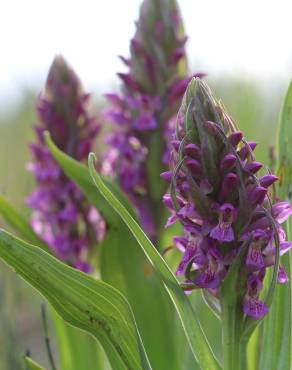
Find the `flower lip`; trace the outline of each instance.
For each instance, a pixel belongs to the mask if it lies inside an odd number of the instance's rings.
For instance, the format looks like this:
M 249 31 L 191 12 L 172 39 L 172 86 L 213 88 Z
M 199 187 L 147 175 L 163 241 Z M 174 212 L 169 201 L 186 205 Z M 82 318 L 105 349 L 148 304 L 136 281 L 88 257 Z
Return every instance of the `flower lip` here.
M 243 312 L 247 315 L 251 317 L 256 320 L 257 320 L 261 318 L 268 313 L 268 307 L 261 301 L 256 298 L 250 297 L 244 301 L 243 308 Z
M 210 233 L 210 237 L 219 241 L 220 242 L 230 242 L 234 240 L 234 233 L 232 227 L 232 223 L 235 221 L 236 217 L 236 211 L 232 204 L 228 203 L 224 203 L 226 204 L 221 205 L 219 209 L 219 220 L 217 226 L 216 226 L 212 229 Z

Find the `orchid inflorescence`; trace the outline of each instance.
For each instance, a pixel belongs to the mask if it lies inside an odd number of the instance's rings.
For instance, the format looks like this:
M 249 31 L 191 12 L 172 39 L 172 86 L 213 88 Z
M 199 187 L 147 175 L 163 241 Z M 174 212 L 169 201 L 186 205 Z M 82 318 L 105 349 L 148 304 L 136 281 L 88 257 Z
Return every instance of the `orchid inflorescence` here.
M 167 164 L 169 159 L 169 142 L 175 123 L 175 115 L 187 85 L 190 79 L 187 75 L 185 49 L 186 37 L 184 33 L 180 12 L 176 1 L 145 1 L 142 5 L 136 33 L 131 42 L 131 58 L 120 57 L 130 71 L 117 74 L 122 82 L 122 91 L 120 95 L 112 93 L 105 95 L 111 107 L 105 110 L 105 120 L 115 126 L 113 131 L 107 137 L 108 149 L 104 156 L 103 173 L 117 178 L 120 186 L 137 210 L 143 227 L 151 237 L 155 238 L 160 225 L 157 217 L 160 213 L 161 197 L 166 188 L 159 179 L 159 174 Z M 155 181 L 155 187 L 151 184 Z
M 291 247 L 292 243 L 285 240 L 285 233 L 281 225 L 292 213 L 289 203 L 274 199 L 271 189 L 278 178 L 269 172 L 257 178 L 257 174 L 264 165 L 255 160 L 253 151 L 256 146 L 255 142 L 245 140 L 242 132 L 238 130 L 222 104 L 215 99 L 206 84 L 198 79 L 194 79 L 188 88 L 178 115 L 176 131 L 172 144 L 173 148 L 170 163 L 170 171 L 162 173 L 162 177 L 171 182 L 171 192 L 164 195 L 163 202 L 172 213 L 166 224 L 167 228 L 178 220 L 183 228 L 184 235 L 174 237 L 174 244 L 184 254 L 176 270 L 176 275 L 185 275 L 184 287 L 187 292 L 199 288 L 207 289 L 213 296 L 219 298 L 220 294 L 220 286 L 239 253 L 244 249 L 244 255 L 241 275 L 244 282 L 242 292 L 240 290 L 243 312 L 257 320 L 267 313 L 268 308 L 259 297 L 262 289 L 267 267 L 274 266 L 278 274 L 278 283 L 285 283 L 289 280 L 284 269 L 279 263 L 279 256 L 287 252 Z
M 94 140 L 99 131 L 100 127 L 95 118 L 88 113 L 86 106 L 90 95 L 83 92 L 79 79 L 62 57 L 58 56 L 54 61 L 49 72 L 44 93 L 39 97 L 37 108 L 39 123 L 35 127 L 37 142 L 30 145 L 34 161 L 27 164 L 27 169 L 33 173 L 37 183 L 37 187 L 27 199 L 27 205 L 33 209 L 31 220 L 33 230 L 41 237 L 60 259 L 81 270 L 88 272 L 90 268 L 88 257 L 89 248 L 95 244 L 102 238 L 104 231 L 104 222 L 94 207 L 87 202 L 84 196 L 73 182 L 68 179 L 55 160 L 44 142 L 44 131 L 49 131 L 53 139 L 60 149 L 80 161 L 86 160 L 89 152 L 93 149 Z

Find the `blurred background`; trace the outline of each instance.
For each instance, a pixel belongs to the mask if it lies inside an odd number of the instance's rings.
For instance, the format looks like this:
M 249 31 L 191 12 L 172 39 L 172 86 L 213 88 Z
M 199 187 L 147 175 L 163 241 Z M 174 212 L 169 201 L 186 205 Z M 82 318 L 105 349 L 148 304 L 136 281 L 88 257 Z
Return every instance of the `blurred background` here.
M 29 158 L 27 143 L 33 138 L 32 127 L 36 119 L 34 111 L 36 99 L 44 84 L 49 67 L 55 55 L 61 53 L 73 67 L 83 83 L 86 90 L 92 93 L 93 101 L 92 109 L 97 112 L 104 102 L 102 94 L 119 87 L 115 73 L 124 69 L 117 55 L 128 55 L 129 40 L 134 35 L 134 22 L 137 18 L 141 0 L 110 0 L 56 1 L 45 2 L 30 0 L 23 1 L 11 0 L 1 5 L 0 35 L 1 39 L 0 80 L 0 191 L 24 214 L 29 213 L 24 204 L 24 197 L 31 192 L 33 184 L 31 176 L 24 168 Z M 202 71 L 208 74 L 207 79 L 217 96 L 221 98 L 240 128 L 246 133 L 246 138 L 260 142 L 256 153 L 260 161 L 270 164 L 269 152 L 274 143 L 280 104 L 292 74 L 291 2 L 285 1 L 272 2 L 257 0 L 235 1 L 223 0 L 216 2 L 209 0 L 201 1 L 179 0 L 187 34 L 189 38 L 187 46 L 190 71 Z M 29 349 L 35 359 L 46 366 L 46 356 L 41 324 L 40 304 L 43 299 L 0 262 L 0 370 L 21 370 L 21 356 Z

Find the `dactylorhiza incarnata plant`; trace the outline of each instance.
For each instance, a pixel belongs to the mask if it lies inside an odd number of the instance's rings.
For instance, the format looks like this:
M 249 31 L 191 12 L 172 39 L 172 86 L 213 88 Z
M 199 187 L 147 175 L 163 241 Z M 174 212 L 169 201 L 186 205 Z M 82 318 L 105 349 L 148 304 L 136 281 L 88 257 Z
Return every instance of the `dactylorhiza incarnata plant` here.
M 36 188 L 27 199 L 28 206 L 32 208 L 31 224 L 33 229 L 54 252 L 60 259 L 87 273 L 90 269 L 88 262 L 88 254 L 89 248 L 96 244 L 104 235 L 104 222 L 94 207 L 90 206 L 83 195 L 73 182 L 67 178 L 44 143 L 43 133 L 47 130 L 58 147 L 66 153 L 79 161 L 86 161 L 89 152 L 93 149 L 94 140 L 101 127 L 95 118 L 88 113 L 87 106 L 89 95 L 84 93 L 78 77 L 61 56 L 57 56 L 53 62 L 48 75 L 44 93 L 40 95 L 37 105 L 37 110 L 39 122 L 35 127 L 37 142 L 30 145 L 33 161 L 27 165 L 28 170 L 33 173 L 37 184 Z
M 113 176 L 117 178 L 120 186 L 137 210 L 142 224 L 148 235 L 155 239 L 162 222 L 161 198 L 166 189 L 164 183 L 159 178 L 159 174 L 167 165 L 169 158 L 168 143 L 174 128 L 175 116 L 188 82 L 185 49 L 186 38 L 179 9 L 176 1 L 154 0 L 145 0 L 142 4 L 136 32 L 131 42 L 131 55 L 129 59 L 120 57 L 129 70 L 128 73 L 119 73 L 118 75 L 122 81 L 122 95 L 112 93 L 105 96 L 111 105 L 105 112 L 105 120 L 115 125 L 114 132 L 108 136 L 107 141 L 109 148 L 105 154 L 103 170 L 104 174 Z
M 242 319 L 248 316 L 256 320 L 261 319 L 268 311 L 276 280 L 281 284 L 285 283 L 289 280 L 284 269 L 279 263 L 279 257 L 288 251 L 292 244 L 285 240 L 285 233 L 281 225 L 292 212 L 289 204 L 276 198 L 273 185 L 279 179 L 270 172 L 262 175 L 258 175 L 263 165 L 255 160 L 254 152 L 256 142 L 245 140 L 242 132 L 238 130 L 221 103 L 216 100 L 205 83 L 195 78 L 187 89 L 178 117 L 176 131 L 172 145 L 173 149 L 171 154 L 170 171 L 161 175 L 171 181 L 171 192 L 164 195 L 164 202 L 172 214 L 165 226 L 169 226 L 178 220 L 182 226 L 184 235 L 174 237 L 174 244 L 182 253 L 182 258 L 176 270 L 176 275 L 184 275 L 185 279 L 182 285 L 187 292 L 201 288 L 207 293 L 206 297 L 214 308 L 218 300 L 224 300 L 226 294 L 231 295 Z M 268 284 L 266 296 L 261 295 L 265 281 L 266 272 L 269 267 L 274 267 L 274 276 Z M 223 287 L 229 273 L 232 275 L 234 290 L 228 292 Z

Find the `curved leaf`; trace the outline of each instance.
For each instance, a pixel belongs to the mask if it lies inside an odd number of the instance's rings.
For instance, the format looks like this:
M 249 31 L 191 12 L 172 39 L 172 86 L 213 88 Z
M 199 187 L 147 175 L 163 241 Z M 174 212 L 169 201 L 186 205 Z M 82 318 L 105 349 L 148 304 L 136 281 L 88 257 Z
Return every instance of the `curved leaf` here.
M 107 231 L 105 239 L 100 247 L 100 270 L 102 279 L 119 290 L 128 300 L 133 310 L 148 356 L 153 368 L 173 370 L 182 369 L 182 348 L 187 352 L 187 344 L 181 326 L 176 324 L 177 317 L 174 309 L 156 273 L 147 260 L 132 234 L 127 227 L 101 194 L 97 191 L 87 168 L 62 152 L 56 147 L 47 133 L 46 141 L 53 155 L 68 177 L 77 184 L 86 197 L 103 215 L 107 222 Z M 117 186 L 107 180 L 107 185 L 110 185 L 113 192 L 123 203 L 134 218 L 137 218 L 129 203 Z
M 96 188 L 93 182 L 86 166 L 70 157 L 61 151 L 52 141 L 48 132 L 45 132 L 45 141 L 52 154 L 62 168 L 65 173 L 82 191 L 87 197 L 90 202 L 95 205 L 98 205 L 98 209 L 102 214 L 105 220 L 112 225 L 120 225 L 120 218 L 108 204 L 104 198 L 96 192 Z M 130 205 L 129 201 L 114 183 L 105 178 L 102 178 L 106 184 L 116 195 L 121 203 L 128 209 L 132 216 L 136 219 L 136 215 Z
M 60 358 L 60 363 L 61 369 L 74 370 L 79 370 L 83 362 L 84 368 L 89 368 L 91 363 L 95 363 L 97 369 L 101 368 L 101 364 L 105 357 L 99 344 L 89 335 L 67 324 L 55 313 L 53 316 L 58 347 Z M 39 238 L 34 232 L 27 220 L 6 200 L 0 196 L 0 212 L 7 223 L 18 232 L 20 236 L 24 238 L 27 242 L 35 244 L 51 254 L 51 251 Z M 28 357 L 28 361 L 32 361 Z
M 201 368 L 210 370 L 221 369 L 211 349 L 193 309 L 188 299 L 182 290 L 176 278 L 164 260 L 148 238 L 135 220 L 133 219 L 128 211 L 106 186 L 101 177 L 95 170 L 94 163 L 95 157 L 92 152 L 89 157 L 89 169 L 92 177 L 99 191 L 120 216 L 131 231 L 140 245 L 152 266 L 163 282 L 166 290 L 170 297 L 177 311 L 186 335 L 189 344 L 196 360 Z
M 59 315 L 67 322 L 93 335 L 102 345 L 108 357 L 112 367 L 116 370 L 122 370 L 151 369 L 137 329 L 131 308 L 127 301 L 116 289 L 105 283 L 94 279 L 64 264 L 40 249 L 25 242 L 0 229 L 0 257 L 23 278 L 47 298 Z

